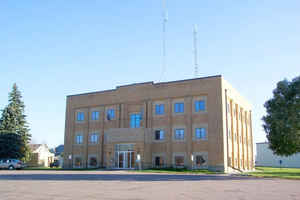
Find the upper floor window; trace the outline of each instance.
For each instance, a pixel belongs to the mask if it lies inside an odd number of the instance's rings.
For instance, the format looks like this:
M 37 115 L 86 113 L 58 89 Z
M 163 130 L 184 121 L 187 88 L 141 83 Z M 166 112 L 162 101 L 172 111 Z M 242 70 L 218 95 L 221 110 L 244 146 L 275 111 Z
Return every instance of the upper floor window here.
M 84 112 L 77 112 L 77 121 L 84 121 Z
M 156 104 L 155 107 L 155 114 L 158 115 L 163 115 L 164 113 L 164 104 Z
M 130 128 L 139 128 L 140 126 L 141 114 L 131 114 L 130 117 Z
M 196 101 L 195 102 L 195 112 L 205 111 L 206 109 L 206 107 L 205 100 L 198 100 Z
M 195 131 L 195 135 L 196 139 L 207 139 L 207 133 L 206 128 L 196 128 Z
M 92 114 L 91 118 L 92 116 L 92 120 L 99 120 L 99 113 L 100 115 L 99 111 L 93 111 Z
M 82 144 L 83 142 L 83 136 L 81 135 L 76 135 L 76 141 L 75 139 L 76 144 Z
M 155 130 L 155 140 L 164 140 L 164 131 L 162 130 Z
M 174 112 L 177 113 L 184 113 L 184 103 L 182 102 L 178 102 L 180 103 L 175 103 L 174 106 Z
M 184 129 L 175 129 L 175 133 L 174 138 L 176 140 L 184 140 Z
M 107 120 L 111 120 L 115 118 L 115 110 L 113 109 L 108 109 L 107 112 Z
M 94 144 L 98 144 L 99 136 L 99 134 L 97 133 L 94 133 L 90 134 L 90 143 Z

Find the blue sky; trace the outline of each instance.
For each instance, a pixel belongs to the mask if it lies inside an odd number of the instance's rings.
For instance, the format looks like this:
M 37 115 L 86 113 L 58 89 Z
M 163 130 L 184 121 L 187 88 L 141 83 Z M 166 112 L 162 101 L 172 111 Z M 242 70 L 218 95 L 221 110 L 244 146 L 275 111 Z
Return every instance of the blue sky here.
M 0 110 L 7 104 L 7 95 L 15 81 L 22 92 L 34 143 L 46 142 L 51 146 L 63 144 L 66 95 L 114 88 L 118 85 L 149 81 L 158 81 L 162 71 L 162 4 L 160 0 L 78 1 L 74 0 L 64 1 L 57 0 L 45 1 L 2 1 L 0 5 Z M 169 19 L 167 25 L 167 66 L 162 81 L 193 78 L 193 40 L 192 35 L 193 23 L 198 25 L 199 76 L 205 76 L 221 74 L 245 97 L 253 104 L 253 129 L 255 142 L 265 141 L 261 119 L 265 112 L 263 104 L 270 97 L 277 82 L 285 78 L 290 79 L 300 74 L 299 56 L 300 52 L 300 1 L 296 0 L 283 1 L 279 0 L 266 0 L 238 1 L 233 0 L 207 1 L 192 0 L 188 1 L 177 0 L 167 1 Z

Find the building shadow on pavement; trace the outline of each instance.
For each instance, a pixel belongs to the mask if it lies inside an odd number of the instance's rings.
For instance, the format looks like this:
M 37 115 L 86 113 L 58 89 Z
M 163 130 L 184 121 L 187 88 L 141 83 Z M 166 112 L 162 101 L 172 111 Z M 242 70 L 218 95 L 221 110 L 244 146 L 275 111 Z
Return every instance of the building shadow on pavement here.
M 222 181 L 231 180 L 259 180 L 258 178 L 252 177 L 239 176 L 217 175 L 189 175 L 167 174 L 95 174 L 53 174 L 38 174 L 0 174 L 0 180 L 27 180 L 50 181 L 135 181 L 133 182 L 139 181 L 143 182 L 152 181 L 199 181 L 212 180 L 216 181 L 218 180 Z

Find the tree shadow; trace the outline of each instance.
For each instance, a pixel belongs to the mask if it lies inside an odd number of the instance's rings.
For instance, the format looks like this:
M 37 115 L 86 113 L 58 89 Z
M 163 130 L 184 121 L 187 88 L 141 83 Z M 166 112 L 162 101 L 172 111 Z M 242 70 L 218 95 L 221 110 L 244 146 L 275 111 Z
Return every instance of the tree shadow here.
M 14 181 L 22 180 L 26 180 L 49 181 L 134 181 L 134 182 L 138 181 L 142 182 L 155 181 L 198 181 L 213 180 L 218 181 L 218 180 L 222 181 L 231 180 L 252 180 L 250 179 L 261 180 L 254 177 L 236 176 L 216 175 L 191 175 L 155 174 L 96 174 L 98 173 L 92 174 L 82 174 L 84 173 L 76 174 L 70 174 L 66 173 L 64 174 L 0 174 L 0 180 L 16 180 Z

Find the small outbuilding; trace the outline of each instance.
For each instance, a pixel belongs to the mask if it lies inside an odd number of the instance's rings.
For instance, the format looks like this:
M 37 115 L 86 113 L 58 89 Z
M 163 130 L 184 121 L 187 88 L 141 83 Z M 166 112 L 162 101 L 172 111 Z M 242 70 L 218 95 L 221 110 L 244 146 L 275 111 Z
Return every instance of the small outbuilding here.
M 277 167 L 300 168 L 300 153 L 295 154 L 291 156 L 286 157 L 284 156 L 279 156 L 275 155 L 271 149 L 269 147 L 269 143 L 265 142 L 261 143 L 256 143 L 257 150 L 256 161 L 256 166 L 260 166 Z

